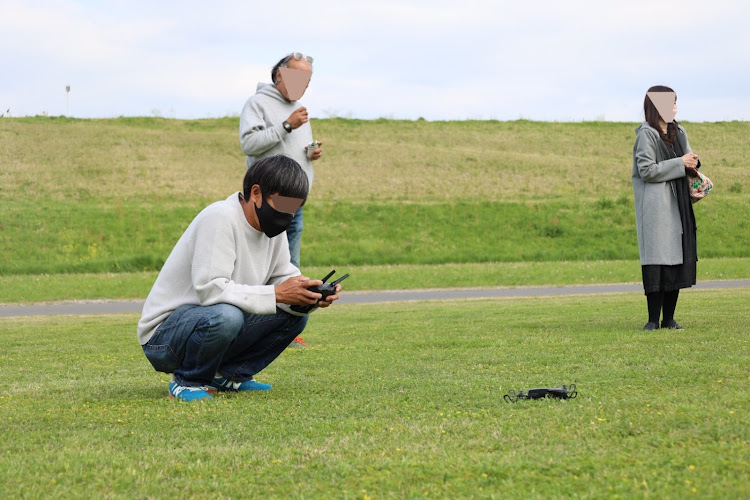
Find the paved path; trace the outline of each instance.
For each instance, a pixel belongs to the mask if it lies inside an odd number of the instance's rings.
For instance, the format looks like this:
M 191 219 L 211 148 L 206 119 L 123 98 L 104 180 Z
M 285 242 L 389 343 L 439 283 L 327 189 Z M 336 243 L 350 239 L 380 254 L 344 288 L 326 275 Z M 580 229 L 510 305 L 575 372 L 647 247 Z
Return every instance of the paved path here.
M 635 292 L 644 293 L 641 283 L 631 284 L 587 285 L 528 287 L 458 288 L 383 291 L 368 292 L 364 291 L 342 293 L 338 304 L 359 304 L 391 302 L 492 298 L 503 297 L 528 297 L 562 295 L 576 295 Z M 52 315 L 78 315 L 128 313 L 140 313 L 143 306 L 143 299 L 130 301 L 83 301 L 49 304 L 0 306 L 0 317 Z M 750 287 L 750 280 L 700 281 L 693 289 L 713 289 Z

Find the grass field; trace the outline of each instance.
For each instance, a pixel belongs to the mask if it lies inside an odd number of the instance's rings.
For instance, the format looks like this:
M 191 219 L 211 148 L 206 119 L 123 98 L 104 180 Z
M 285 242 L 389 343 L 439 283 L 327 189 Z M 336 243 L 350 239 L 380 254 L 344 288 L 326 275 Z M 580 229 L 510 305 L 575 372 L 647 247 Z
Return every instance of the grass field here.
M 166 398 L 167 376 L 153 372 L 136 342 L 136 315 L 0 318 L 0 472 L 0 498 L 511 498 L 745 498 L 750 496 L 750 404 L 747 327 L 750 317 L 750 289 L 683 291 L 676 317 L 688 330 L 641 332 L 647 308 L 642 294 L 337 306 L 315 314 L 304 336 L 314 349 L 287 351 L 258 378 L 275 386 L 268 394 L 220 395 L 210 402 L 183 404 Z M 318 278 L 332 268 L 353 275 L 345 284 L 348 290 L 637 282 L 640 278 L 629 175 L 635 124 L 595 123 L 368 121 L 331 119 L 313 121 L 316 138 L 324 142 L 324 158 L 316 164 L 316 182 L 304 216 L 303 273 Z M 237 118 L 186 120 L 143 118 L 88 120 L 38 117 L 0 120 L 0 304 L 93 299 L 144 299 L 174 243 L 199 209 L 238 190 L 245 166 L 237 140 Z M 716 186 L 711 196 L 697 205 L 699 280 L 750 278 L 750 170 L 745 168 L 750 122 L 685 124 L 693 147 Z M 577 400 L 504 403 L 501 396 L 511 390 L 574 383 L 580 391 Z
M 531 498 L 693 498 L 746 498 L 750 492 L 750 439 L 747 359 L 750 354 L 746 326 L 750 318 L 750 288 L 730 291 L 688 291 L 682 295 L 677 318 L 688 330 L 641 332 L 644 298 L 639 294 L 356 306 L 347 305 L 316 313 L 305 337 L 315 348 L 287 351 L 258 378 L 275 386 L 268 394 L 220 395 L 210 402 L 182 404 L 166 397 L 167 377 L 152 371 L 134 338 L 134 315 L 2 319 L 1 372 L 11 375 L 0 391 L 0 498 L 290 498 Z M 575 400 L 504 403 L 501 396 L 511 390 L 574 383 L 580 392 Z
M 313 121 L 315 136 L 324 142 L 325 157 L 316 164 L 316 179 L 306 211 L 306 226 L 303 241 L 303 266 L 369 265 L 634 260 L 638 258 L 630 178 L 635 123 L 444 122 L 328 119 Z M 245 162 L 238 146 L 236 118 L 185 121 L 156 118 L 123 118 L 108 120 L 79 120 L 59 118 L 0 119 L 0 275 L 20 274 L 157 271 L 187 224 L 206 204 L 224 198 L 240 187 Z M 686 124 L 692 144 L 716 186 L 711 196 L 696 206 L 699 253 L 702 258 L 747 258 L 750 245 L 750 170 L 742 168 L 747 157 L 750 122 Z

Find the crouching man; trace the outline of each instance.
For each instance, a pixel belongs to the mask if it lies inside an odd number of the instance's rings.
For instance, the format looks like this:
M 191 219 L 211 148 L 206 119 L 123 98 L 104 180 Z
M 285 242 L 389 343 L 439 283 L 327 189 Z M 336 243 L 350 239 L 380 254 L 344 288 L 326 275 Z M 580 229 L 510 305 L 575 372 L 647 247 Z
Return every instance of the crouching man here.
M 168 396 L 184 400 L 211 399 L 209 392 L 269 390 L 271 386 L 254 380 L 253 376 L 270 364 L 303 331 L 308 317 L 293 311 L 289 306 L 315 304 L 325 308 L 338 298 L 338 293 L 321 300 L 321 295 L 307 289 L 323 282 L 308 279 L 291 263 L 287 237 L 284 233 L 296 212 L 305 202 L 309 189 L 307 176 L 297 162 L 280 154 L 253 163 L 244 176 L 243 190 L 209 206 L 197 215 L 177 243 L 163 266 L 145 303 L 138 327 L 138 338 L 146 356 L 156 370 L 173 374 Z

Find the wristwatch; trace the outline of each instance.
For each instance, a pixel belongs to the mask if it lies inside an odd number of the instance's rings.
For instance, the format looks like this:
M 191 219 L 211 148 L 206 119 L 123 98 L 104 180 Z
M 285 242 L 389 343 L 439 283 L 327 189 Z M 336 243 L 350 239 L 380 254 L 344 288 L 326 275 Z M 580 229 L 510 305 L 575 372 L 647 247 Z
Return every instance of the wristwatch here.
M 291 133 L 292 132 L 292 128 L 291 124 L 287 121 L 284 121 L 282 125 L 287 132 L 287 133 Z

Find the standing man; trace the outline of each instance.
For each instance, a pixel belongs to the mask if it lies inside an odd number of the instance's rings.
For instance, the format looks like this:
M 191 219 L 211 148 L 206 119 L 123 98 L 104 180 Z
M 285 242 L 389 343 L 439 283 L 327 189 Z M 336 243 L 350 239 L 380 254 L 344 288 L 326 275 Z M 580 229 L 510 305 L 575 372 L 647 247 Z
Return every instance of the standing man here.
M 294 160 L 280 155 L 257 161 L 245 174 L 242 192 L 235 192 L 225 200 L 213 203 L 196 216 L 177 243 L 165 263 L 144 305 L 142 316 L 138 324 L 138 338 L 146 356 L 156 370 L 173 374 L 168 396 L 188 401 L 211 398 L 208 392 L 269 390 L 271 386 L 254 380 L 253 376 L 271 363 L 305 327 L 307 316 L 293 310 L 290 306 L 313 304 L 327 308 L 338 297 L 337 293 L 322 300 L 322 295 L 307 289 L 323 282 L 303 277 L 290 260 L 287 238 L 282 234 L 291 222 L 293 215 L 305 202 L 309 188 L 307 176 Z
M 313 140 L 312 130 L 309 123 L 307 110 L 299 101 L 306 90 L 312 75 L 312 57 L 296 52 L 283 57 L 272 69 L 271 76 L 273 84 L 259 83 L 255 94 L 246 101 L 240 116 L 239 136 L 242 151 L 247 155 L 247 164 L 248 168 L 256 161 L 269 156 L 283 154 L 295 160 L 306 173 L 311 189 L 314 176 L 312 161 L 319 159 L 322 153 L 319 140 L 313 150 L 309 148 Z M 303 226 L 303 214 L 300 206 L 287 230 L 287 235 L 291 260 L 295 267 L 300 268 L 300 251 Z M 300 347 L 308 347 L 301 338 L 296 338 L 293 344 Z

